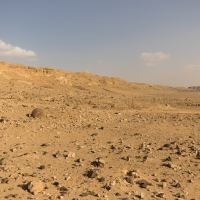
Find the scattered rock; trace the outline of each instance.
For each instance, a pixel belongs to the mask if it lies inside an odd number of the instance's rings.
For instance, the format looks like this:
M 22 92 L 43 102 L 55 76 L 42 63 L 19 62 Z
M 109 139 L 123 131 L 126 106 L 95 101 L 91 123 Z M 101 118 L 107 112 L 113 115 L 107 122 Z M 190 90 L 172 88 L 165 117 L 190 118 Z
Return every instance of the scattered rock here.
M 45 186 L 44 187 L 44 183 L 41 181 L 32 181 L 28 183 L 28 189 L 31 193 L 35 195 L 38 194 L 38 193 L 43 191 Z
M 104 182 L 106 180 L 104 179 L 106 178 L 102 177 L 97 180 L 100 182 Z
M 197 151 L 196 158 L 199 159 L 200 159 L 200 151 Z
M 44 170 L 45 169 L 45 165 L 41 165 L 39 168 L 40 170 Z
M 59 186 L 59 182 L 54 182 L 53 185 L 55 185 L 57 188 Z
M 10 181 L 9 180 L 8 178 L 5 178 L 1 179 L 1 181 L 2 184 L 6 184 Z
M 111 190 L 111 186 L 108 182 L 104 187 L 106 190 L 110 191 Z
M 161 198 L 165 198 L 165 193 L 163 192 L 159 192 L 161 193 L 156 194 L 156 196 Z
M 103 168 L 105 164 L 105 161 L 103 159 L 99 158 L 97 158 L 97 160 L 93 162 L 92 161 L 92 165 L 96 166 L 94 167 L 99 167 Z
M 69 190 L 65 187 L 64 186 L 60 187 L 60 192 L 62 196 L 66 195 L 68 191 Z
M 144 193 L 141 192 L 140 195 L 140 199 L 144 199 L 145 195 L 144 197 Z
M 129 171 L 127 174 L 127 175 L 132 176 L 135 178 L 140 178 L 139 174 L 137 172 L 133 171 Z
M 132 184 L 136 183 L 133 181 L 135 180 L 134 177 L 126 177 L 125 179 L 128 183 Z
M 142 199 L 199 199 L 200 194 L 198 187 L 200 180 L 199 170 L 200 164 L 200 114 L 199 110 L 200 106 L 199 92 L 188 91 L 184 88 L 165 87 L 156 85 L 152 86 L 144 84 L 130 83 L 114 78 L 95 76 L 88 73 L 73 73 L 47 69 L 37 69 L 30 67 L 15 67 L 11 63 L 8 71 L 0 61 L 0 89 L 1 93 L 0 128 L 0 199 L 56 200 L 61 199 L 77 200 L 82 199 L 96 199 L 100 200 L 117 199 L 123 200 Z M 54 79 L 60 78 L 67 81 L 62 85 Z M 47 113 L 41 115 L 40 109 Z M 12 98 L 16 96 L 22 96 L 22 98 Z M 26 118 L 25 113 L 30 113 Z M 43 118 L 47 120 L 37 120 Z
M 85 197 L 91 195 L 92 196 L 99 197 L 99 195 L 93 191 L 85 191 L 87 192 L 82 192 L 84 193 L 80 194 L 81 197 Z
M 5 198 L 8 199 L 13 198 L 17 198 L 18 196 L 18 194 L 8 194 L 10 195 L 6 195 Z
M 52 145 L 49 143 L 44 143 L 40 146 L 45 147 Z
M 94 178 L 98 177 L 98 174 L 96 169 L 90 169 L 90 170 L 86 172 L 86 176 L 89 178 Z
M 165 182 L 162 183 L 162 188 L 166 188 L 167 187 L 167 183 Z
M 169 168 L 176 169 L 177 169 L 179 168 L 175 165 L 171 163 L 164 163 L 163 166 L 165 166 Z
M 39 108 L 35 108 L 32 112 L 31 115 L 33 118 L 37 118 L 41 119 L 46 117 L 46 113 L 44 109 Z
M 139 184 L 140 187 L 145 188 L 149 185 L 153 185 L 151 183 L 143 179 L 144 180 L 140 180 L 136 181 L 136 184 Z
M 181 188 L 181 185 L 178 181 L 174 186 L 174 187 L 179 188 Z
M 75 153 L 73 152 L 69 152 L 68 154 L 68 158 L 75 158 Z
M 56 158 L 62 157 L 62 155 L 60 151 L 57 151 L 54 155 L 55 159 Z

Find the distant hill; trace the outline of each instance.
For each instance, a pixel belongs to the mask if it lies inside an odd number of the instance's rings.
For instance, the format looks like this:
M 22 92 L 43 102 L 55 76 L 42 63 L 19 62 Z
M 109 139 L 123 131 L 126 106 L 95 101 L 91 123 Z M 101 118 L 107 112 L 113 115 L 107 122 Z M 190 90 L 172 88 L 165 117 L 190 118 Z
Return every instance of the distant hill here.
M 188 89 L 196 90 L 200 90 L 200 86 L 192 86 L 188 87 Z
M 46 68 L 27 66 L 20 64 L 11 63 L 0 61 L 0 84 L 8 83 L 19 84 L 45 86 L 51 87 L 55 86 L 68 87 L 72 86 L 77 87 L 81 87 L 100 86 L 104 87 L 104 86 L 108 87 L 125 88 L 129 89 L 131 91 L 135 91 L 135 90 L 149 93 L 151 91 L 158 91 L 162 92 L 166 91 L 181 91 L 185 89 L 181 88 L 171 87 L 159 85 L 152 85 L 141 83 L 129 82 L 117 77 L 111 77 L 95 75 L 88 72 L 76 72 L 74 73 L 58 69 L 52 68 Z

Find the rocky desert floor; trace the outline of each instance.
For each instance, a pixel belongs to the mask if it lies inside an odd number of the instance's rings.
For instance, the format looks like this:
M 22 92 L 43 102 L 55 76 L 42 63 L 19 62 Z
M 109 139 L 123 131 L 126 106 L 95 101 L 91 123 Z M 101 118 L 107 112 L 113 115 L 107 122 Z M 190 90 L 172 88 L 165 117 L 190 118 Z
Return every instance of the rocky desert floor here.
M 11 63 L 0 62 L 0 187 L 0 199 L 25 199 L 52 200 L 61 199 L 80 200 L 84 199 L 93 200 L 135 200 L 139 199 L 150 200 L 158 199 L 177 200 L 185 199 L 192 200 L 200 200 L 200 194 L 200 91 L 192 89 L 161 86 L 127 82 L 121 79 L 97 76 L 84 72 L 71 73 L 55 69 L 30 67 Z M 40 117 L 34 117 L 32 112 L 35 108 L 39 108 L 45 113 Z

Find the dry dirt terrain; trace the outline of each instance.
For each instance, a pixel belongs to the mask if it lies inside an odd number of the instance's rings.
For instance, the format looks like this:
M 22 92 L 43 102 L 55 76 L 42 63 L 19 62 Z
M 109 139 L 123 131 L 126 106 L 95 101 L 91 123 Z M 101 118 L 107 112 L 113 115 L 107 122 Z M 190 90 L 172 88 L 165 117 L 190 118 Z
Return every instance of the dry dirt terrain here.
M 0 62 L 0 187 L 0 199 L 30 199 L 47 200 L 62 199 L 79 200 L 86 199 L 91 200 L 135 200 L 140 199 L 149 200 L 156 199 L 179 200 L 183 199 L 194 200 L 200 200 L 200 135 L 200 92 L 195 88 L 177 88 L 126 82 L 118 78 L 102 77 L 83 72 L 71 73 L 55 69 L 30 67 L 11 63 Z M 36 108 L 40 109 L 31 113 Z

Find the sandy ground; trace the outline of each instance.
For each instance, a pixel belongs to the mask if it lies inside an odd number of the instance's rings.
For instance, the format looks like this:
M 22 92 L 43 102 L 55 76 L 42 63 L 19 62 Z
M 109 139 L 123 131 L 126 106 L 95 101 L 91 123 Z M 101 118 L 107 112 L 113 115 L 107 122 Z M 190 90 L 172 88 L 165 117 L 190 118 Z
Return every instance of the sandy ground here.
M 36 199 L 40 200 L 57 199 L 64 199 L 77 200 L 84 199 L 109 200 L 156 199 L 179 200 L 183 199 L 196 200 L 200 199 L 200 192 L 199 188 L 200 180 L 200 92 L 192 89 L 167 87 L 127 82 L 118 78 L 113 78 L 96 76 L 89 73 L 71 73 L 53 69 L 29 67 L 10 63 L 0 62 L 0 149 L 0 199 Z M 33 118 L 31 114 L 35 108 L 40 108 L 45 112 L 45 116 L 41 118 Z

